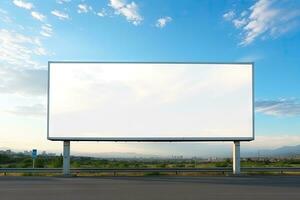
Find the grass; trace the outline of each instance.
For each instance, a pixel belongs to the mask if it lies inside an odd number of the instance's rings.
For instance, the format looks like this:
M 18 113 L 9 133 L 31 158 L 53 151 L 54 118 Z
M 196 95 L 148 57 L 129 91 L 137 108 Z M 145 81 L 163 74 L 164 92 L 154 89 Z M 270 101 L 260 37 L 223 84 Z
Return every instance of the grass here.
M 71 157 L 71 168 L 113 168 L 117 169 L 124 168 L 201 168 L 224 167 L 232 167 L 232 159 L 226 159 L 215 161 L 209 161 L 202 159 L 104 159 L 88 157 Z M 242 159 L 241 163 L 241 167 L 300 167 L 300 157 L 296 158 L 250 158 Z M 230 173 L 210 172 L 181 172 L 177 173 L 173 172 L 168 173 L 156 172 L 145 173 L 141 172 L 132 172 L 128 173 L 124 172 L 118 174 L 108 173 L 78 173 L 77 176 L 162 176 L 160 175 L 169 176 L 191 176 L 214 175 L 230 175 Z M 0 168 L 32 168 L 32 160 L 30 156 L 22 154 L 0 154 Z M 61 168 L 63 159 L 62 156 L 45 156 L 39 155 L 36 160 L 36 168 Z M 300 175 L 300 172 L 286 172 L 282 173 L 278 172 L 248 172 L 247 175 L 267 175 L 280 174 L 289 175 Z M 23 173 L 25 174 L 2 173 L 2 175 L 42 176 L 56 176 L 59 174 L 45 173 Z

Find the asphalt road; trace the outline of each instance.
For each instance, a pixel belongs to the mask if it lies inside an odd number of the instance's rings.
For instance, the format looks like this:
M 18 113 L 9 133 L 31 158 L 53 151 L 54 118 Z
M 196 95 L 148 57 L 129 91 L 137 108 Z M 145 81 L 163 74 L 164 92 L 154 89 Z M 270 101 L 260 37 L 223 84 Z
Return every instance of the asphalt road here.
M 300 199 L 300 176 L 251 176 L 247 177 L 90 177 L 76 177 L 72 178 L 52 177 L 0 177 L 0 200 L 66 200 L 70 199 L 75 200 L 100 200 L 104 199 L 131 200 L 148 200 L 152 199 L 177 200 L 202 199 L 215 199 L 232 200 L 236 199 L 245 200 L 256 200 L 260 199 L 267 200 L 267 199 L 274 200 L 280 199 L 287 200 Z

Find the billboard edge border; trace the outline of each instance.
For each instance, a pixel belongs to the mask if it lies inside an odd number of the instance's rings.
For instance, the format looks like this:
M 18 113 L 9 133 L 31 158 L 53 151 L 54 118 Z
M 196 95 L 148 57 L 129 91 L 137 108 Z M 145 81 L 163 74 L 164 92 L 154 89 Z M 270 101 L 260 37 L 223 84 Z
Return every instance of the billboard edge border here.
M 53 61 L 48 61 L 48 79 L 47 84 L 48 82 L 47 93 L 47 139 L 51 141 L 91 141 L 102 142 L 100 141 L 107 142 L 200 142 L 213 141 L 217 142 L 234 141 L 251 141 L 255 140 L 255 83 L 254 85 L 255 62 L 195 62 L 183 62 L 185 61 L 172 62 L 162 61 L 164 62 L 153 61 L 149 62 L 145 61 L 89 61 L 57 61 L 51 60 Z M 231 137 L 229 138 L 225 137 L 217 139 L 213 138 L 192 138 L 186 137 L 182 138 L 178 137 L 172 137 L 163 139 L 163 137 L 161 138 L 150 137 L 144 138 L 129 138 L 131 137 L 125 138 L 118 137 L 109 138 L 89 137 L 85 138 L 75 137 L 49 137 L 49 123 L 50 119 L 49 115 L 50 109 L 49 110 L 50 100 L 50 64 L 52 63 L 102 63 L 106 64 L 113 63 L 121 64 L 124 63 L 131 64 L 129 63 L 138 64 L 138 63 L 145 64 L 149 63 L 158 64 L 235 64 L 247 64 L 251 65 L 252 87 L 252 137 Z

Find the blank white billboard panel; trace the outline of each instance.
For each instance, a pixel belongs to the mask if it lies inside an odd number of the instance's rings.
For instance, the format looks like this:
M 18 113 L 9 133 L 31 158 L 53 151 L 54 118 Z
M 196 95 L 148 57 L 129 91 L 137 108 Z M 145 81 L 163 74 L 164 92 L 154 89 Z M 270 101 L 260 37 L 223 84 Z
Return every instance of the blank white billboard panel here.
M 48 140 L 86 140 L 129 141 L 185 141 L 218 140 L 252 140 L 254 136 L 253 123 L 253 67 L 252 63 L 218 64 L 184 63 L 83 63 L 61 62 L 49 62 L 48 118 Z

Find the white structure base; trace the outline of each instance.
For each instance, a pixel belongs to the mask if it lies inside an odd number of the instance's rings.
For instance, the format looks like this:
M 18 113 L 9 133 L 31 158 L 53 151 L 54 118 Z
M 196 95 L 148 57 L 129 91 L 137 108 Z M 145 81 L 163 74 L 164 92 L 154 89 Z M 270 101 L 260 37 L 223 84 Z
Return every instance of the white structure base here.
M 240 173 L 240 141 L 234 141 L 233 148 L 233 174 L 235 175 L 239 175 Z
M 71 174 L 70 169 L 70 141 L 64 141 L 63 144 L 63 175 L 65 176 L 69 176 Z

